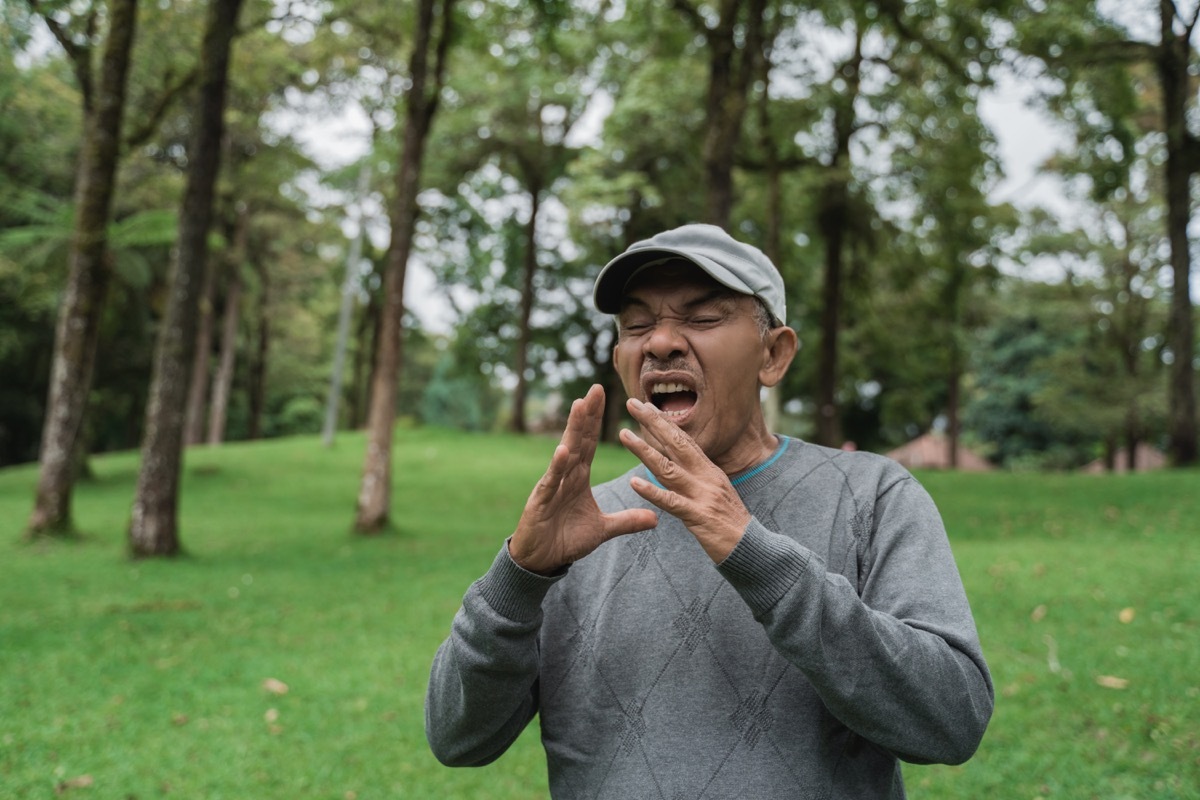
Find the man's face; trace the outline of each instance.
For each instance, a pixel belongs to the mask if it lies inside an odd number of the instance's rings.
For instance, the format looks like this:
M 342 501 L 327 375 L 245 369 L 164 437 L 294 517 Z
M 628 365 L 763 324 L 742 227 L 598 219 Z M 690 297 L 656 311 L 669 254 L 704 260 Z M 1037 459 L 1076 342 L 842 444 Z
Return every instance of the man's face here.
M 666 265 L 645 278 L 636 277 L 626 289 L 618 319 L 619 337 L 614 352 L 614 363 L 628 395 L 653 404 L 698 443 L 709 458 L 719 465 L 735 460 L 746 431 L 762 421 L 759 394 L 759 374 L 769 354 L 756 316 L 757 300 L 722 287 L 700 269 L 683 263 Z

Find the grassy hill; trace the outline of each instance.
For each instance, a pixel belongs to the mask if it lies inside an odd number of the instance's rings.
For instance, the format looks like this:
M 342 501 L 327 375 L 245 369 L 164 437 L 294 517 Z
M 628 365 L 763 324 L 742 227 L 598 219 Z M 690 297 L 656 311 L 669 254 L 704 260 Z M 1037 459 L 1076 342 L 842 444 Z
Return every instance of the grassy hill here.
M 423 740 L 423 695 L 429 662 L 470 582 L 485 570 L 516 518 L 553 445 L 550 440 L 423 430 L 398 430 L 395 449 L 394 532 L 368 540 L 349 533 L 364 444 L 360 435 L 344 435 L 327 451 L 314 437 L 196 449 L 187 455 L 181 513 L 185 558 L 168 561 L 128 561 L 123 540 L 136 473 L 135 454 L 94 458 L 95 479 L 79 486 L 74 516 L 85 535 L 77 542 L 21 543 L 36 476 L 32 466 L 0 471 L 0 798 L 67 796 L 107 798 L 545 798 L 545 771 L 535 726 L 498 763 L 479 770 L 449 770 L 435 763 Z M 997 712 L 978 756 L 963 767 L 906 767 L 913 798 L 1200 798 L 1200 580 L 1200 472 L 1113 476 L 921 474 L 943 511 L 997 686 Z M 602 449 L 595 478 L 612 477 L 633 464 L 623 449 Z

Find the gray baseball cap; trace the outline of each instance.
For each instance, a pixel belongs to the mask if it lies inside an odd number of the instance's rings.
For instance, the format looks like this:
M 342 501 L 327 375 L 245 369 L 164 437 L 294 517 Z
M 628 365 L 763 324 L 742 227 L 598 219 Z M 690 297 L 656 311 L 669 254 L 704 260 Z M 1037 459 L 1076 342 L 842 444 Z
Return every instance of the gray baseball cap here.
M 692 262 L 719 283 L 737 292 L 758 297 L 776 320 L 786 323 L 786 312 L 784 286 L 780 272 L 759 248 L 735 240 L 721 228 L 706 224 L 687 224 L 633 244 L 623 253 L 610 261 L 600 272 L 595 283 L 593 296 L 596 309 L 603 313 L 618 314 L 625 287 L 635 273 L 667 263 L 675 257 Z

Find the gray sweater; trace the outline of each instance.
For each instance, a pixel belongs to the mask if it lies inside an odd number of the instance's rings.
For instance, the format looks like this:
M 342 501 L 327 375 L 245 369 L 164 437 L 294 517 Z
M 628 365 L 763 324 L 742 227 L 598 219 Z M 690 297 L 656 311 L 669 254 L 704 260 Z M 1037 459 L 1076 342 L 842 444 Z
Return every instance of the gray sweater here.
M 499 757 L 538 712 L 553 798 L 684 798 L 903 798 L 899 761 L 961 763 L 976 751 L 993 708 L 993 688 L 940 516 L 924 488 L 895 462 L 872 454 L 836 451 L 785 438 L 769 461 L 732 480 L 754 518 L 733 553 L 715 567 L 679 520 L 661 511 L 656 529 L 610 541 L 557 577 L 543 577 L 520 569 L 502 548 L 489 571 L 469 589 L 433 665 L 426 703 L 427 737 L 436 756 L 448 765 L 484 765 Z M 602 511 L 649 505 L 629 488 L 628 475 L 593 489 Z

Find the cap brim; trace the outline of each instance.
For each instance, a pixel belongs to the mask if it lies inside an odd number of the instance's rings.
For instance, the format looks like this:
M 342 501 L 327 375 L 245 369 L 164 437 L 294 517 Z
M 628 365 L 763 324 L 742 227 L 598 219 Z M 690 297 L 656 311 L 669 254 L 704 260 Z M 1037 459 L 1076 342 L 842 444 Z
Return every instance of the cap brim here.
M 660 260 L 666 257 L 675 257 L 695 265 L 719 283 L 739 293 L 754 295 L 754 290 L 743 281 L 719 263 L 700 255 L 673 248 L 651 247 L 621 254 L 606 264 L 599 274 L 594 287 L 593 298 L 596 309 L 602 313 L 611 314 L 619 313 L 625 286 L 636 271 L 656 260 Z

